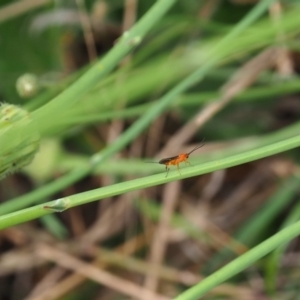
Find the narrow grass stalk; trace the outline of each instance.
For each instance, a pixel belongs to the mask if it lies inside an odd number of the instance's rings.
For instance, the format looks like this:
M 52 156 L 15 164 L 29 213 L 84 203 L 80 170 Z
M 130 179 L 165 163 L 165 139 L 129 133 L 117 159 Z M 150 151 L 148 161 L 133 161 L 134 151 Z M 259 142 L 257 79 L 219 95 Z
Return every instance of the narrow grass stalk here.
M 216 65 L 219 60 L 219 55 L 214 56 L 212 53 L 211 58 L 201 67 L 172 89 L 164 96 L 160 100 L 157 104 L 151 108 L 148 112 L 137 121 L 124 133 L 120 137 L 117 141 L 92 157 L 90 165 L 83 169 L 76 169 L 69 174 L 48 184 L 47 186 L 43 187 L 32 197 L 25 195 L 26 202 L 22 196 L 8 202 L 4 207 L 0 205 L 0 214 L 2 214 L 22 208 L 42 200 L 42 197 L 47 197 L 54 193 L 59 191 L 64 187 L 79 180 L 91 172 L 101 163 L 111 156 L 119 151 L 133 140 L 146 128 L 150 125 L 152 121 L 156 118 L 171 105 L 178 95 L 182 93 L 193 85 L 198 82 Z M 224 38 L 216 48 L 219 49 L 226 45 L 228 45 L 235 39 L 252 23 L 263 14 L 273 0 L 265 0 L 258 3 L 250 13 L 226 36 Z M 94 79 L 89 76 L 86 78 L 90 78 L 91 82 L 87 79 L 82 80 L 89 86 L 92 81 L 94 84 Z M 43 112 L 43 110 L 38 110 L 38 118 L 46 117 Z M 79 90 L 76 87 L 75 91 L 80 94 L 83 90 L 86 91 L 85 87 Z M 69 97 L 74 94 L 74 90 L 72 88 L 67 96 Z M 49 112 L 51 116 L 51 109 L 58 108 L 54 103 Z M 56 98 L 55 104 L 59 98 Z M 96 72 L 100 72 L 98 68 Z
M 278 275 L 279 267 L 281 258 L 283 255 L 288 245 L 283 245 L 281 246 L 271 253 L 267 260 L 266 265 L 266 274 L 265 279 L 267 290 L 271 295 L 275 294 L 276 286 Z M 300 202 L 294 206 L 289 215 L 284 222 L 282 226 L 282 228 L 284 228 L 294 223 L 300 219 Z M 299 198 L 298 201 L 299 202 Z
M 40 130 L 43 130 L 43 126 L 47 126 L 47 121 L 52 121 L 54 115 L 57 117 L 58 112 L 65 112 L 68 108 L 79 100 L 82 95 L 88 91 L 115 68 L 120 61 L 132 50 L 139 45 L 142 40 L 149 31 L 164 15 L 177 0 L 162 0 L 156 2 L 149 10 L 130 30 L 125 32 L 114 47 L 104 58 L 99 61 L 69 87 L 50 102 L 32 113 L 32 116 L 36 121 L 39 124 Z
M 128 192 L 162 184 L 175 180 L 186 178 L 207 173 L 241 164 L 279 153 L 296 147 L 300 146 L 300 136 L 296 136 L 279 142 L 246 152 L 227 157 L 216 161 L 213 161 L 181 170 L 181 175 L 178 174 L 177 170 L 170 171 L 168 177 L 165 177 L 165 172 L 155 175 L 124 182 L 78 194 L 48 202 L 43 205 L 39 205 L 2 216 L 0 218 L 0 229 L 6 228 L 15 225 L 37 218 L 50 213 L 63 211 L 69 208 L 117 195 L 123 194 Z
M 269 227 L 272 222 L 273 222 L 275 217 L 287 207 L 291 202 L 295 193 L 299 189 L 300 177 L 300 173 L 292 176 L 283 182 L 282 183 L 278 190 L 260 209 L 239 231 L 235 236 L 237 240 L 249 246 L 253 246 L 258 240 L 264 232 L 263 228 Z
M 226 280 L 237 274 L 248 267 L 256 261 L 283 244 L 288 242 L 300 234 L 300 221 L 294 224 L 289 226 L 257 246 L 250 250 L 246 253 L 233 261 L 227 265 L 206 278 L 198 284 L 189 289 L 178 296 L 173 300 L 197 300 L 208 292 L 215 287 Z
M 76 125 L 81 124 L 86 124 L 96 122 L 101 122 L 119 119 L 125 120 L 140 116 L 149 110 L 152 106 L 157 105 L 155 101 L 150 103 L 139 104 L 132 107 L 125 108 L 122 110 L 112 110 L 101 113 L 93 114 L 72 116 L 70 119 L 60 120 L 60 124 Z M 294 79 L 292 80 L 283 82 L 279 82 L 276 86 L 251 87 L 235 97 L 233 102 L 256 102 L 260 101 L 264 98 L 273 96 L 277 97 L 289 93 L 294 93 L 300 91 L 300 79 Z M 199 106 L 199 104 L 206 104 L 217 97 L 221 93 L 217 92 L 203 92 L 199 93 L 188 93 L 181 96 L 179 98 L 171 107 L 193 107 L 194 105 Z
M 31 192 L 21 196 L 5 202 L 0 205 L 0 215 L 4 215 L 6 214 L 31 205 L 46 198 L 52 194 L 61 190 L 79 180 L 90 173 L 90 168 L 86 166 L 82 166 L 79 168 L 77 168 L 67 174 L 56 180 L 46 185 Z
M 249 247 L 253 246 L 263 239 L 263 235 L 265 231 L 274 220 L 275 217 L 286 207 L 290 204 L 296 191 L 299 189 L 300 174 L 296 174 L 283 181 L 278 189 L 266 202 L 245 224 L 241 226 L 240 230 L 234 235 L 234 239 L 240 242 Z M 233 259 L 233 253 L 226 248 L 222 250 L 211 258 L 205 267 L 205 269 L 210 270 L 214 270 L 220 265 L 224 264 L 224 261 L 229 261 Z

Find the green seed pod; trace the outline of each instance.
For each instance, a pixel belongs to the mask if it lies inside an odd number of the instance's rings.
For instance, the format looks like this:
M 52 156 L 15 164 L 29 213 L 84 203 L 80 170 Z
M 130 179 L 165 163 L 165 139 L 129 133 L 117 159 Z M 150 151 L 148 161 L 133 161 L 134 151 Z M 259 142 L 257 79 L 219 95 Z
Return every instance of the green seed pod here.
M 39 143 L 39 136 L 33 125 L 30 115 L 26 110 L 18 106 L 4 103 L 0 105 L 0 145 L 1 143 L 0 152 L 0 179 L 1 179 L 30 163 L 38 149 Z

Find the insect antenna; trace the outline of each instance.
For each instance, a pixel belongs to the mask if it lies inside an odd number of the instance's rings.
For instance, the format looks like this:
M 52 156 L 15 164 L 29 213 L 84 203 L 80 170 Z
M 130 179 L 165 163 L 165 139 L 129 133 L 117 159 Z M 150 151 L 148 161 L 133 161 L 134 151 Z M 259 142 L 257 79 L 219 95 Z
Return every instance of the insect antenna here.
M 206 144 L 204 143 L 201 144 L 197 146 L 188 153 L 187 154 L 189 155 L 193 152 L 202 147 Z M 204 140 L 203 138 L 202 143 Z

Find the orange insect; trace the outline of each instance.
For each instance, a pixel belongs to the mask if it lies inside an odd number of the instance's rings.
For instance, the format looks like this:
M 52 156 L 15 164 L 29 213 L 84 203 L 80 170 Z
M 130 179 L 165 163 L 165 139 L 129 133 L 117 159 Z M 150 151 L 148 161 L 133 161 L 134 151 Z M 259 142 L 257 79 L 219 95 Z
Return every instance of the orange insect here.
M 179 165 L 181 162 L 185 162 L 185 164 L 189 164 L 191 167 L 191 165 L 188 160 L 190 154 L 196 150 L 205 145 L 203 144 L 196 146 L 193 150 L 188 153 L 182 153 L 176 156 L 171 157 L 162 159 L 157 163 L 162 164 L 164 164 L 166 167 L 166 172 L 167 170 L 166 178 L 168 175 L 168 173 L 171 165 L 176 165 L 179 173 L 181 176 Z

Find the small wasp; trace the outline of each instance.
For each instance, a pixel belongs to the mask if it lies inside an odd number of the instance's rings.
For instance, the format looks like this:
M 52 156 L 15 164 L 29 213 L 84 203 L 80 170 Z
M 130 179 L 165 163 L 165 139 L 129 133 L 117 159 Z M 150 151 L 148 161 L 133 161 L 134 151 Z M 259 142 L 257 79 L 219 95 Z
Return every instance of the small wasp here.
M 182 153 L 176 156 L 165 158 L 158 161 L 159 164 L 163 164 L 166 166 L 166 170 L 167 172 L 166 176 L 167 178 L 170 168 L 171 165 L 177 166 L 178 171 L 181 176 L 179 165 L 181 162 L 185 162 L 185 164 L 190 164 L 188 165 L 193 166 L 189 163 L 188 159 L 190 154 L 192 153 L 203 146 L 204 146 L 204 142 L 203 144 L 196 146 L 194 149 L 187 153 Z M 158 162 L 154 162 L 152 163 L 156 163 Z

